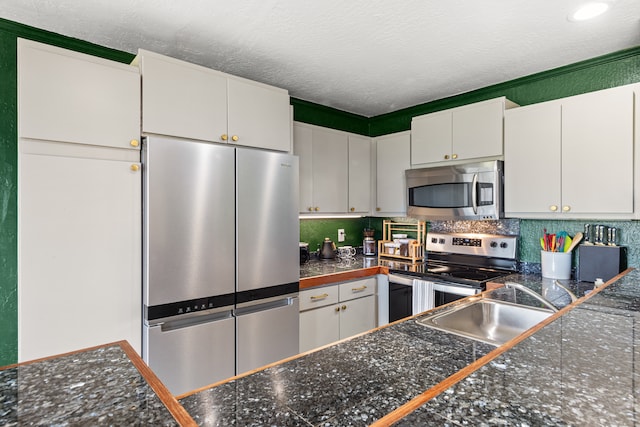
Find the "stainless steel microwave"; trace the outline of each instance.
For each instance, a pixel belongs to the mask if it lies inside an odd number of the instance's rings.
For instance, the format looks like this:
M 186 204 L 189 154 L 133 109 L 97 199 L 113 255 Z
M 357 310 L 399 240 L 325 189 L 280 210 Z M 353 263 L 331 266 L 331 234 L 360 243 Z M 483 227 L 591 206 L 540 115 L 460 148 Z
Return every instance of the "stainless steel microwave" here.
M 498 219 L 504 217 L 503 190 L 503 184 L 504 178 L 503 161 L 492 161 L 461 164 L 418 169 L 406 170 L 407 199 L 407 216 L 423 220 L 481 220 Z

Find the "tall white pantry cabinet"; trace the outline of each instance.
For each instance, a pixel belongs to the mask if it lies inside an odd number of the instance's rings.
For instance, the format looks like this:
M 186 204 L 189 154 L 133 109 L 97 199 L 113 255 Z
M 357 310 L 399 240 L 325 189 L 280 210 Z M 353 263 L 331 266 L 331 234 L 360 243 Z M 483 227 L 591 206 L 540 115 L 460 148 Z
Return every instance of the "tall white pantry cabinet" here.
M 24 361 L 125 339 L 139 352 L 141 343 L 141 180 L 139 141 L 140 135 L 140 78 L 138 68 L 38 43 L 19 39 L 18 48 L 18 359 Z

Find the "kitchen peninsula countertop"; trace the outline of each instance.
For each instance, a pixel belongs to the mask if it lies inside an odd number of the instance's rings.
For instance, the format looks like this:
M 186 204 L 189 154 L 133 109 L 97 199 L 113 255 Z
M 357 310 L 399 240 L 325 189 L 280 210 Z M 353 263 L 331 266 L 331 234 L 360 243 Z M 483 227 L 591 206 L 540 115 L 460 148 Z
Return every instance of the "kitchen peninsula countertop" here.
M 85 350 L 0 368 L 0 426 L 34 425 L 155 425 L 171 426 L 193 424 L 193 421 L 175 399 L 143 362 L 127 342 L 123 341 Z
M 633 363 L 636 345 L 633 340 L 633 320 L 640 305 L 640 291 L 634 291 L 640 276 L 635 270 L 615 283 L 553 317 L 554 321 L 515 346 L 495 347 L 421 326 L 410 318 L 269 367 L 252 374 L 183 396 L 179 401 L 198 423 L 204 425 L 262 425 L 266 424 L 320 426 L 387 424 L 395 422 L 405 425 L 500 423 L 568 425 L 601 424 L 633 424 L 635 393 L 633 378 L 637 375 Z M 514 275 L 507 278 L 541 290 L 546 281 L 535 275 Z M 580 295 L 590 286 L 576 282 L 562 281 Z M 508 299 L 513 289 L 498 289 L 489 292 L 496 298 Z M 539 302 L 523 298 L 517 302 L 540 306 Z
M 640 355 L 635 328 L 636 318 L 640 312 L 640 274 L 634 269 L 576 303 L 565 308 L 534 333 L 497 348 L 493 346 L 420 326 L 411 318 L 269 366 L 247 375 L 235 378 L 180 396 L 179 405 L 161 384 L 153 384 L 155 375 L 141 375 L 144 369 L 128 360 L 139 360 L 136 354 L 124 351 L 121 345 L 111 345 L 50 359 L 0 369 L 0 424 L 137 424 L 188 425 L 194 422 L 203 425 L 298 425 L 302 426 L 387 425 L 394 423 L 403 426 L 489 424 L 539 425 L 636 425 L 639 373 L 634 364 Z M 535 275 L 512 275 L 507 278 L 543 292 L 550 283 Z M 489 292 L 492 297 L 509 300 L 514 290 L 501 288 Z M 588 285 L 563 280 L 580 297 L 588 290 Z M 540 306 L 537 300 L 517 302 Z

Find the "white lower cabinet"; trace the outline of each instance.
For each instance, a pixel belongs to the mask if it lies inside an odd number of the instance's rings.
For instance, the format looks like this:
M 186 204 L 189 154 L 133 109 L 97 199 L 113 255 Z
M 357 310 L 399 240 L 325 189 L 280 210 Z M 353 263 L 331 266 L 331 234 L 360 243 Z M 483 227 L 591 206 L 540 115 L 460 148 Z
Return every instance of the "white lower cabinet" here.
M 376 277 L 357 280 L 305 290 L 300 293 L 300 353 L 367 331 L 376 327 Z

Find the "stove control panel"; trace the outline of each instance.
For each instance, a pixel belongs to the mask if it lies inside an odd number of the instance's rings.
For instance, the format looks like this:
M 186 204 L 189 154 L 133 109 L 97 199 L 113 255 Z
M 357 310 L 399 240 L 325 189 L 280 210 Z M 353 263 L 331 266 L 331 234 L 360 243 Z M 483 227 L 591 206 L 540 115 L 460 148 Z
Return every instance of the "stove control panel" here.
M 464 254 L 493 257 L 515 259 L 517 255 L 516 248 L 517 236 L 495 235 L 487 234 L 457 233 L 453 234 L 441 233 L 428 233 L 427 238 L 426 251 L 459 254 Z

